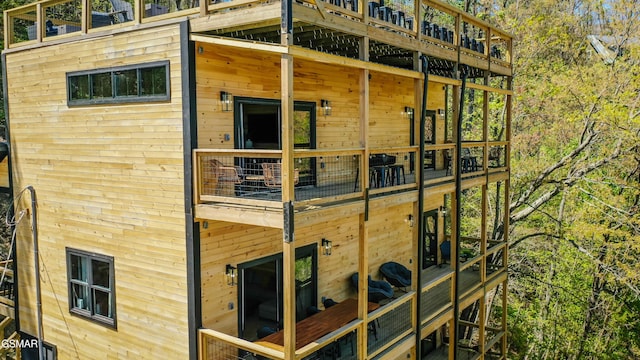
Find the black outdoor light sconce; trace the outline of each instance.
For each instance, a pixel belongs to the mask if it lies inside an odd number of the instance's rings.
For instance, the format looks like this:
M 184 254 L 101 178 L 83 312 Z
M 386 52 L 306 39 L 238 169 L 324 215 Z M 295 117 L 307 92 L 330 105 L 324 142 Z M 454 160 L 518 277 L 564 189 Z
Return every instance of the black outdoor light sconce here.
M 223 113 L 224 112 L 228 112 L 232 111 L 233 103 L 233 97 L 231 93 L 225 91 L 221 91 L 220 94 L 220 101 Z
M 228 285 L 233 286 L 237 285 L 237 268 L 227 263 L 225 273 L 227 279 L 227 283 Z
M 408 120 L 413 120 L 414 118 L 414 109 L 410 107 L 406 106 L 405 108 L 404 106 L 404 114 Z
M 331 255 L 332 251 L 332 241 L 327 239 L 323 238 L 321 243 L 323 255 L 327 255 L 327 256 Z
M 414 225 L 414 218 L 412 214 L 409 214 L 405 220 L 405 221 L 409 227 L 413 227 Z
M 331 115 L 332 110 L 331 103 L 330 101 L 325 99 L 321 99 L 321 110 L 322 108 L 323 115 L 328 116 L 326 115 Z

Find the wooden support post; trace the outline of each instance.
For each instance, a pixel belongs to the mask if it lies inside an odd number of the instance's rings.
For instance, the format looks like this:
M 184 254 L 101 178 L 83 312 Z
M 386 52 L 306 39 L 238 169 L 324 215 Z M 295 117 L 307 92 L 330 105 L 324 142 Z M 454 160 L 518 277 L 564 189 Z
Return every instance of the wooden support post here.
M 200 0 L 199 5 L 200 15 L 202 16 L 206 16 L 208 12 L 208 10 L 209 0 Z
M 368 200 L 369 178 L 368 174 L 369 162 L 369 143 L 368 145 L 369 131 L 368 121 L 369 119 L 369 79 L 370 73 L 368 69 L 361 69 L 360 74 L 360 140 L 364 149 L 361 173 L 361 183 L 365 192 L 365 212 L 359 216 L 359 246 L 358 269 L 359 278 L 358 281 L 358 318 L 363 320 L 363 324 L 358 331 L 358 359 L 366 359 L 367 348 L 368 296 Z M 369 58 L 369 38 L 365 37 L 361 40 L 360 47 L 360 59 L 367 62 Z
M 89 14 L 91 14 L 91 10 L 90 8 L 91 6 L 89 0 L 82 0 L 81 11 L 81 33 L 83 34 L 87 34 L 89 26 Z
M 142 0 L 135 0 L 134 5 L 134 10 L 133 8 L 134 14 L 134 22 L 136 25 L 141 23 L 144 13 L 144 1 Z
M 364 214 L 359 214 L 359 247 L 358 272 L 359 276 L 358 281 L 358 318 L 364 321 L 358 332 L 358 359 L 362 360 L 367 359 L 368 313 L 368 276 L 368 221 L 366 221 Z
M 45 28 L 43 11 L 41 3 L 37 3 L 36 6 L 36 22 L 35 26 L 36 30 L 36 36 L 37 42 L 42 42 L 44 35 Z
M 13 40 L 14 27 L 12 18 L 9 17 L 8 12 L 5 11 L 3 15 L 4 25 L 3 23 L 4 29 L 4 49 L 8 49 L 10 44 L 11 44 L 10 41 Z
M 487 300 L 487 291 L 485 287 L 483 296 L 479 300 L 478 333 L 478 338 L 479 352 L 484 355 L 486 350 L 485 348 L 486 340 L 485 330 L 486 326 L 486 315 L 487 311 L 486 307 L 488 303 Z
M 281 102 L 282 166 L 282 196 L 284 221 L 283 232 L 283 298 L 284 332 L 284 359 L 295 359 L 296 330 L 295 295 L 295 254 L 294 211 L 293 207 L 294 193 L 294 132 L 293 127 L 294 117 L 293 84 L 293 56 L 287 53 L 281 55 Z M 281 45 L 288 46 L 292 45 L 292 18 L 293 14 L 292 7 L 292 0 L 282 0 Z

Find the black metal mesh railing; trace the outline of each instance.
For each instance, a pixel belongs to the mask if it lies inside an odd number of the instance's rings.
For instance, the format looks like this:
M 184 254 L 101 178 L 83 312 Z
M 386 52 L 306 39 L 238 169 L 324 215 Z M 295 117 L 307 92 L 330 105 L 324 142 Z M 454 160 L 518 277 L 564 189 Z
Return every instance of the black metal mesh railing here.
M 200 200 L 211 201 L 242 202 L 240 199 L 280 202 L 282 198 L 282 188 L 285 178 L 281 161 L 281 151 L 248 151 L 240 150 L 232 152 L 224 151 L 196 150 L 195 165 L 197 169 L 196 185 Z M 327 202 L 361 196 L 361 151 L 308 151 L 296 153 L 293 163 L 293 179 L 295 202 Z M 394 183 L 398 181 L 394 176 Z
M 259 199 L 264 200 L 280 201 L 281 197 L 282 177 L 282 171 L 279 154 L 256 154 L 246 157 L 240 157 L 229 155 L 204 153 L 199 158 L 199 178 L 200 194 L 206 196 L 216 196 Z
M 421 293 L 420 319 L 424 321 L 432 318 L 452 304 L 451 297 L 451 290 L 452 282 L 450 278 L 441 283 Z
M 394 309 L 377 318 L 370 320 L 367 327 L 369 332 L 368 337 L 368 344 L 367 348 L 368 354 L 372 354 L 384 346 L 389 344 L 408 331 L 412 330 L 412 312 L 411 310 L 413 302 L 405 298 L 401 298 L 385 306 L 395 306 Z
M 294 166 L 298 176 L 297 183 L 295 189 L 295 197 L 296 201 L 303 201 L 324 199 L 328 201 L 332 199 L 339 199 L 360 192 L 359 182 L 361 157 L 360 154 L 350 153 L 337 153 L 335 154 L 325 154 L 316 156 L 298 157 L 294 158 Z

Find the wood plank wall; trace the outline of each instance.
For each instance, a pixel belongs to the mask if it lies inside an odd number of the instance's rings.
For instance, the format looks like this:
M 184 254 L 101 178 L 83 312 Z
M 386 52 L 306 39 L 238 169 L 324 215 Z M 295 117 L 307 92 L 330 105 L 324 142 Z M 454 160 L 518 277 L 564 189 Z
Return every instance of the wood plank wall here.
M 247 225 L 209 221 L 207 229 L 201 229 L 201 246 L 203 326 L 237 336 L 238 287 L 227 285 L 224 273 L 226 264 L 235 266 L 282 252 L 282 234 L 280 230 Z M 358 268 L 358 236 L 359 232 L 358 215 L 329 222 L 321 222 L 308 227 L 296 228 L 295 235 L 296 247 L 302 247 L 316 242 L 319 250 L 322 238 L 331 239 L 333 246 L 332 256 L 318 255 L 318 304 L 323 296 L 338 301 L 357 296 L 356 290 L 351 286 L 350 277 Z M 412 256 L 412 232 L 415 228 L 410 228 L 404 220 L 412 210 L 414 204 L 404 204 L 381 209 L 370 217 L 369 271 L 374 279 L 381 279 L 378 269 L 382 263 L 393 260 L 410 267 L 415 259 Z M 230 303 L 235 305 L 230 309 Z
M 158 28 L 127 32 L 89 41 L 56 45 L 7 54 L 8 89 L 15 193 L 30 185 L 37 191 L 44 340 L 57 346 L 59 359 L 165 358 L 169 353 L 174 358 L 188 358 L 186 261 L 180 39 L 180 29 L 177 24 Z M 171 100 L 163 103 L 67 107 L 66 72 L 159 61 L 170 60 Z M 114 257 L 117 313 L 117 331 L 69 314 L 65 246 Z M 19 226 L 20 236 L 18 240 L 20 316 L 22 329 L 36 336 L 36 327 L 32 240 L 28 216 Z M 22 206 L 27 205 L 28 195 L 23 198 Z
M 202 52 L 196 55 L 198 122 L 198 145 L 202 148 L 234 149 L 234 129 L 233 112 L 221 112 L 219 102 L 220 91 L 230 92 L 235 96 L 272 99 L 280 100 L 280 59 L 277 55 L 202 43 L 197 43 L 196 48 L 202 48 Z M 322 149 L 354 148 L 360 146 L 359 133 L 359 87 L 358 72 L 349 68 L 341 68 L 337 72 L 334 66 L 295 59 L 294 64 L 294 100 L 299 101 L 315 102 L 317 107 L 317 148 Z M 320 113 L 320 99 L 330 99 L 333 108 L 332 115 L 326 116 Z M 225 134 L 230 135 L 230 141 L 225 141 Z

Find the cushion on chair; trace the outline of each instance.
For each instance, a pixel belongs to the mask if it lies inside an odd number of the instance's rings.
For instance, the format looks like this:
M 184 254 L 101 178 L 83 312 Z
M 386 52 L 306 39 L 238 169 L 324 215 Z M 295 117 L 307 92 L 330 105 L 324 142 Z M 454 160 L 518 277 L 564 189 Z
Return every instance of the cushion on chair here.
M 411 271 L 401 264 L 394 262 L 387 262 L 380 266 L 379 270 L 383 275 L 388 282 L 392 285 L 398 287 L 407 287 L 411 285 Z
M 444 262 L 450 261 L 451 253 L 451 242 L 448 240 L 440 244 L 441 255 Z
M 389 283 L 383 280 L 379 281 L 372 280 L 371 276 L 369 274 L 368 279 L 368 301 L 373 302 L 379 302 L 385 299 L 393 298 L 394 293 L 393 289 Z M 358 287 L 358 274 L 356 271 L 351 277 L 352 283 L 357 290 Z

